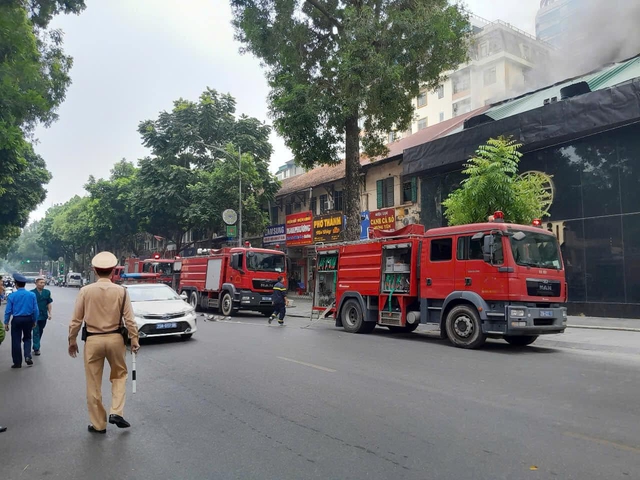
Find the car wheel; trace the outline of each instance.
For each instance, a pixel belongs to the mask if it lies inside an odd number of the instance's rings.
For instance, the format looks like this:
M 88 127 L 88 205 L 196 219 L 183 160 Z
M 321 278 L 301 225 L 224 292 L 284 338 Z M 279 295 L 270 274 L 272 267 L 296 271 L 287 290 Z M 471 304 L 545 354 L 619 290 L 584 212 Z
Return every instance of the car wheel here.
M 505 336 L 504 338 L 510 345 L 517 346 L 521 347 L 530 345 L 537 340 L 538 336 L 512 335 L 514 336 Z
M 186 341 L 187 340 L 191 339 L 193 335 L 194 334 L 190 333 L 188 334 L 183 334 L 182 333 L 181 338 Z
M 481 321 L 475 308 L 467 305 L 458 305 L 451 310 L 447 316 L 446 321 L 446 332 L 451 342 L 457 347 L 468 349 L 473 349 L 481 347 L 485 342 L 487 337 L 482 331 Z
M 233 315 L 236 311 L 233 307 L 233 298 L 229 292 L 225 292 L 222 297 L 220 304 L 220 313 L 225 316 L 229 316 Z
M 192 307 L 195 311 L 200 312 L 202 309 L 200 304 L 198 292 L 194 291 L 190 294 L 189 298 L 189 302 Z M 188 292 L 184 292 L 187 293 L 188 295 Z

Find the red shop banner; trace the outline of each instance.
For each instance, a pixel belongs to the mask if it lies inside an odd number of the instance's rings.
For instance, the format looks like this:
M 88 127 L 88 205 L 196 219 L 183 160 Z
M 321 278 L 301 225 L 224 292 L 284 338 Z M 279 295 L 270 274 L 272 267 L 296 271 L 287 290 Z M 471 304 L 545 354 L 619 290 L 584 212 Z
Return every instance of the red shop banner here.
M 370 228 L 374 230 L 395 230 L 396 226 L 396 220 L 395 213 L 396 213 L 394 208 L 388 208 L 370 212 Z
M 286 225 L 286 246 L 294 246 L 309 245 L 313 243 L 313 216 L 311 211 L 307 211 L 286 216 L 285 227 Z

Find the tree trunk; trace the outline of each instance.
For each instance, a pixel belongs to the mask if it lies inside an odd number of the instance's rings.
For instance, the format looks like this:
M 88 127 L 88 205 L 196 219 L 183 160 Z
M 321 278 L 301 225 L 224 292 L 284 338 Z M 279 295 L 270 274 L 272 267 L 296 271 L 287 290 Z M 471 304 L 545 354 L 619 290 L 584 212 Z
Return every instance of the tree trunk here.
M 344 239 L 348 241 L 355 241 L 360 239 L 361 221 L 361 211 L 360 174 L 361 170 L 359 145 L 360 141 L 359 135 L 360 131 L 358 124 L 358 116 L 355 114 L 348 118 L 345 124 L 345 178 L 343 190 L 344 194 L 344 213 L 346 216 L 346 225 L 344 231 Z

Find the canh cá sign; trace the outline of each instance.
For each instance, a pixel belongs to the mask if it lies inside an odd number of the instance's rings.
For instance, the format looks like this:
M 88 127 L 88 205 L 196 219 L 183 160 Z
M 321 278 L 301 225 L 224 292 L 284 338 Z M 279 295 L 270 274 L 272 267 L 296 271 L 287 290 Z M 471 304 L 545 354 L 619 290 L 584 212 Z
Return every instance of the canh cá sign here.
M 314 243 L 323 242 L 332 242 L 340 240 L 340 234 L 342 233 L 344 222 L 344 218 L 342 212 L 336 212 L 336 213 L 319 216 L 313 219 L 313 225 Z
M 395 230 L 396 226 L 395 208 L 388 208 L 370 212 L 370 228 L 374 230 Z

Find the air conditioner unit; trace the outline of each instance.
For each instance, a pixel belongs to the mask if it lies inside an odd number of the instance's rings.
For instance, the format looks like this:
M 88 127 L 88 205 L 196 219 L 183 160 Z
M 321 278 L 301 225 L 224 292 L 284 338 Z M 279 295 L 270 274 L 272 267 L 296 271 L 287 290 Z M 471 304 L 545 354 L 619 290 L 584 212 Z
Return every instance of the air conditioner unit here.
M 405 216 L 402 220 L 403 225 L 406 226 L 417 223 L 416 220 L 417 219 L 413 216 Z

